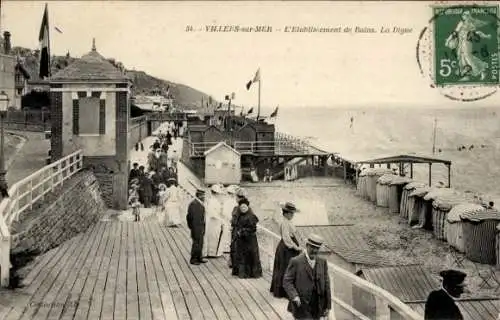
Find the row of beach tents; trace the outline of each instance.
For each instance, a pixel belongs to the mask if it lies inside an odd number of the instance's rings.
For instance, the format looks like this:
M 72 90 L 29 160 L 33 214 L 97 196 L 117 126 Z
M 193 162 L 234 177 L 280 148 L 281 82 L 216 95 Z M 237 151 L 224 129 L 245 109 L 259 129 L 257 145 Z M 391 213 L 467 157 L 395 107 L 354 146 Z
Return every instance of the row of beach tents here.
M 390 214 L 398 214 L 402 218 L 408 221 L 409 225 L 417 225 L 432 232 L 437 239 L 445 241 L 457 251 L 463 253 L 471 261 L 483 264 L 500 265 L 500 213 L 495 209 L 489 208 L 486 203 L 482 203 L 472 193 L 462 192 L 455 189 L 444 187 L 440 185 L 433 186 L 394 174 L 391 170 L 384 168 L 367 168 L 360 173 L 357 185 L 357 194 L 366 199 L 373 202 L 378 206 L 388 208 Z

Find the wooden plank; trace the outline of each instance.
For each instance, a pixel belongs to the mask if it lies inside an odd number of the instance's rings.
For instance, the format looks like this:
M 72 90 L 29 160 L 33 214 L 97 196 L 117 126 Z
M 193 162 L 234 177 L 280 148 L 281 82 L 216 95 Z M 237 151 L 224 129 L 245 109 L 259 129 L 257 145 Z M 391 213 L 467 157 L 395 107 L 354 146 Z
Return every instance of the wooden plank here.
M 104 224 L 104 238 L 101 240 L 96 256 L 91 265 L 81 294 L 79 303 L 75 312 L 74 317 L 75 320 L 87 320 L 89 310 L 92 303 L 93 298 L 93 291 L 96 283 L 103 258 L 104 252 L 107 246 L 109 241 L 111 241 L 109 229 L 112 222 L 98 222 Z
M 179 284 L 174 274 L 174 271 L 169 261 L 167 257 L 171 256 L 167 254 L 167 251 L 164 247 L 162 242 L 159 238 L 157 234 L 157 229 L 153 228 L 154 224 L 148 225 L 150 231 L 149 234 L 153 240 L 157 251 L 159 255 L 153 255 L 160 258 L 162 270 L 161 275 L 166 277 L 175 308 L 177 316 L 177 318 L 181 320 L 186 319 L 191 319 L 188 309 L 187 305 L 187 301 L 184 297 Z M 162 296 L 164 311 L 166 312 L 170 309 L 167 309 L 164 301 L 168 298 Z
M 67 308 L 77 303 L 77 296 L 72 296 L 70 293 L 73 287 L 77 277 L 84 263 L 89 257 L 89 253 L 97 241 L 99 241 L 100 231 L 100 227 L 95 225 L 85 232 L 84 237 L 87 239 L 82 239 L 81 243 L 83 246 L 73 267 L 67 271 L 69 274 L 64 284 L 60 289 L 58 294 L 55 300 L 56 304 L 51 309 L 47 319 L 51 320 L 54 319 L 59 319 L 64 308 Z M 79 254 L 76 251 L 75 256 Z
M 32 270 L 26 276 L 21 282 L 25 287 L 30 285 L 34 280 L 42 271 L 43 270 L 45 270 L 45 266 L 55 257 L 59 250 L 65 246 L 60 245 L 60 246 L 54 248 L 50 250 L 41 256 L 36 259 L 35 264 Z
M 118 224 L 113 222 L 109 224 L 108 223 L 106 232 L 108 233 L 109 237 L 104 253 L 102 258 L 101 265 L 97 274 L 97 280 L 93 291 L 91 303 L 89 311 L 88 319 L 97 319 L 101 316 L 102 306 L 103 306 L 104 292 L 105 287 L 108 276 L 109 269 L 112 253 L 117 241 Z
M 122 223 L 114 223 L 115 225 L 113 232 L 114 243 L 109 267 L 103 297 L 103 302 L 101 314 L 101 320 L 112 320 L 114 311 L 115 304 L 114 302 L 117 279 L 118 271 L 118 267 L 122 243 L 121 244 L 122 227 Z
M 82 238 L 82 235 L 78 235 L 74 240 L 69 243 L 69 248 L 63 256 L 59 257 L 59 259 L 55 261 L 51 268 L 47 273 L 39 276 L 43 279 L 38 287 L 37 285 L 36 293 L 33 291 L 29 292 L 31 296 L 29 302 L 25 307 L 24 313 L 20 319 L 33 319 L 34 314 L 36 313 L 41 305 L 43 298 L 48 292 L 61 271 L 70 259 L 74 252 L 77 248 Z
M 158 237 L 163 245 L 163 250 L 167 257 L 171 257 L 170 262 L 173 272 L 179 284 L 180 290 L 185 299 L 189 314 L 191 318 L 198 319 L 204 319 L 202 310 L 198 302 L 198 299 L 200 288 L 192 287 L 184 274 L 183 269 L 191 270 L 190 266 L 182 264 L 182 268 L 174 257 L 174 249 L 172 249 L 158 225 L 154 224 L 152 228 L 156 237 Z M 176 296 L 174 293 L 174 297 Z
M 128 223 L 121 223 L 121 242 L 120 250 L 118 266 L 117 279 L 115 291 L 114 316 L 114 320 L 125 320 L 127 317 L 126 297 L 127 291 L 127 247 L 128 227 Z
M 78 304 L 82 303 L 80 297 L 91 266 L 96 257 L 96 253 L 104 237 L 105 224 L 101 223 L 98 223 L 93 227 L 98 229 L 98 233 L 95 237 L 95 241 L 91 248 L 91 250 L 86 260 L 82 263 L 82 267 L 76 276 L 76 279 L 71 290 L 70 295 Z M 62 313 L 61 318 L 63 320 L 73 319 L 74 313 L 76 312 L 77 304 L 70 304 L 64 309 Z
M 136 261 L 137 279 L 138 286 L 139 304 L 139 312 L 141 320 L 152 320 L 152 315 L 151 302 L 148 289 L 148 284 L 146 280 L 145 269 L 145 259 L 142 248 L 143 248 L 143 244 L 139 235 L 141 229 L 145 227 L 143 222 L 132 224 L 134 232 L 135 250 Z
M 269 287 L 270 285 L 264 277 L 259 279 L 240 279 L 230 276 L 231 269 L 227 267 L 227 258 L 220 258 L 215 260 L 211 260 L 208 264 L 206 272 L 202 272 L 205 274 L 209 274 L 216 275 L 216 278 L 221 280 L 228 284 L 232 281 L 237 281 L 241 283 L 245 289 L 254 299 L 260 307 L 261 311 L 260 315 L 252 310 L 257 319 L 260 319 L 263 315 L 265 319 L 281 319 L 280 312 L 277 312 L 271 302 L 273 300 L 278 301 L 278 299 L 274 299 L 269 292 Z M 186 231 L 181 229 L 180 229 L 175 232 L 175 238 L 182 242 L 182 249 L 188 251 L 190 246 Z M 222 290 L 218 288 L 214 287 L 217 294 L 229 292 L 233 295 L 234 289 L 230 288 Z M 224 300 L 224 306 L 227 310 L 228 305 L 231 305 L 233 309 L 240 310 L 239 305 L 238 307 L 230 301 Z M 216 281 L 208 279 L 211 284 L 215 284 Z M 230 315 L 233 320 L 234 316 Z
M 255 319 L 254 315 L 258 315 L 258 319 L 262 318 L 263 314 L 252 298 L 243 288 L 239 282 L 239 279 L 230 275 L 230 269 L 227 268 L 226 263 L 224 259 L 219 258 L 217 259 L 211 259 L 206 265 L 210 273 L 214 274 L 217 278 L 223 280 L 227 285 L 226 290 L 230 292 L 236 307 L 239 311 L 243 319 Z M 187 240 L 187 229 L 181 229 L 179 233 L 175 236 L 178 238 L 182 237 Z M 225 272 L 221 272 L 221 268 L 216 268 L 216 264 L 222 264 L 222 268 L 228 271 Z
M 218 319 L 230 319 L 225 310 L 222 301 L 219 299 L 217 290 L 213 289 L 213 285 L 204 275 L 208 272 L 201 271 L 203 272 L 197 272 L 194 269 L 194 278 L 192 275 L 187 277 L 191 281 L 196 281 L 198 285 L 202 288 L 205 295 L 207 299 L 209 304 L 208 308 L 212 309 L 214 314 L 209 314 L 208 319 L 213 319 L 216 314 Z M 182 245 L 180 237 L 183 237 L 183 235 L 178 234 L 174 228 L 166 228 L 162 226 L 160 228 L 164 230 L 164 233 L 174 249 L 175 254 L 177 259 L 180 260 L 185 259 L 181 253 L 182 252 L 191 252 Z M 206 311 L 207 306 L 202 306 L 203 310 Z M 205 266 L 201 267 L 197 269 L 201 269 Z
M 132 224 L 138 222 L 126 222 L 128 235 L 127 240 L 127 288 L 126 292 L 127 294 L 126 298 L 127 312 L 127 319 L 139 319 L 139 302 L 137 288 L 137 274 L 136 269 L 134 241 L 133 228 Z
M 145 224 L 139 232 L 139 236 L 143 251 L 145 268 L 145 275 L 150 297 L 152 315 L 152 319 L 156 320 L 171 319 L 175 319 L 176 317 L 175 309 L 172 302 L 171 306 L 174 312 L 167 316 L 164 312 L 160 290 L 170 292 L 168 287 L 164 278 L 160 282 L 160 277 L 156 275 L 155 264 L 160 264 L 158 257 L 155 257 L 156 261 L 153 260 L 151 251 L 155 249 L 154 244 L 147 236 L 149 230 Z
M 76 239 L 72 239 L 59 246 L 60 248 L 52 259 L 44 266 L 44 270 L 43 274 L 37 273 L 36 276 L 31 276 L 33 277 L 28 286 L 19 291 L 24 295 L 16 301 L 13 307 L 7 315 L 5 320 L 19 319 L 21 316 L 29 306 L 29 303 L 32 297 L 36 292 L 41 285 L 46 276 L 56 264 L 60 261 L 61 257 L 65 256 L 67 252 L 71 249 L 72 243 L 73 245 Z M 32 272 L 36 272 L 36 270 L 32 270 Z

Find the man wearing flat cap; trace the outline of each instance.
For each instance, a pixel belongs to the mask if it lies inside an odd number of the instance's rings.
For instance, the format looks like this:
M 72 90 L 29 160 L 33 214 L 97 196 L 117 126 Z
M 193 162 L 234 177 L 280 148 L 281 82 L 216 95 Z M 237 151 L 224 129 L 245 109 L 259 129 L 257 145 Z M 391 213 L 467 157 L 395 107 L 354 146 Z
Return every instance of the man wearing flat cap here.
M 463 317 L 459 309 L 454 300 L 454 299 L 459 298 L 464 291 L 464 281 L 466 277 L 466 273 L 455 270 L 445 270 L 440 272 L 440 276 L 442 277 L 442 288 L 431 292 L 428 297 L 425 306 L 425 314 L 424 316 L 425 320 L 463 320 Z
M 196 190 L 196 198 L 189 204 L 186 218 L 188 227 L 191 231 L 192 245 L 190 263 L 194 265 L 198 265 L 207 261 L 202 258 L 203 241 L 205 232 L 205 208 L 202 203 L 205 197 L 205 191 L 200 189 Z
M 289 302 L 287 310 L 292 313 L 294 319 L 300 319 L 317 320 L 324 317 L 328 317 L 331 309 L 331 292 L 327 261 L 317 256 L 320 248 L 323 243 L 323 239 L 319 235 L 311 234 L 308 238 L 306 244 L 306 250 L 297 256 L 291 259 L 284 276 L 283 281 L 283 287 L 289 299 Z

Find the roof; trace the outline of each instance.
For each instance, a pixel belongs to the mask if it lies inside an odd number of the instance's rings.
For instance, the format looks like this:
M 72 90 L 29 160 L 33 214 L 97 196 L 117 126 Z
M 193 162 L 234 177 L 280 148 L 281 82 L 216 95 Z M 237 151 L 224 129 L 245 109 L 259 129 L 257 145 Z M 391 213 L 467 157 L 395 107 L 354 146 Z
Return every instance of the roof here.
M 386 261 L 374 251 L 362 237 L 358 227 L 354 225 L 333 225 L 329 226 L 297 226 L 297 229 L 303 239 L 305 239 L 311 232 L 322 236 L 325 241 L 325 247 L 342 257 L 345 260 L 350 263 L 368 265 L 390 265 L 390 262 Z
M 214 146 L 206 151 L 204 152 L 204 156 L 206 156 L 210 153 L 221 147 L 224 147 L 234 152 L 235 154 L 240 155 L 240 153 L 230 146 L 228 145 L 224 142 L 220 142 Z
M 395 155 L 397 156 L 382 157 L 369 160 L 358 161 L 357 163 L 362 164 L 376 164 L 395 163 L 399 162 L 418 163 L 442 163 L 447 165 L 451 165 L 451 160 L 447 160 L 439 158 L 421 156 L 411 155 Z
M 465 320 L 487 320 L 496 319 L 500 311 L 500 301 L 493 299 L 477 299 L 465 300 L 466 299 L 457 301 L 457 304 Z M 409 304 L 410 307 L 419 313 L 423 315 L 425 307 L 425 302 Z
M 96 51 L 93 50 L 82 57 L 58 72 L 51 77 L 51 81 L 56 80 L 101 80 L 99 81 L 107 80 L 124 81 L 129 79 L 126 75 L 105 58 Z
M 399 266 L 362 269 L 362 274 L 366 280 L 388 291 L 397 297 L 403 302 L 425 301 L 429 293 L 439 287 L 440 283 L 437 278 L 434 278 L 431 271 L 420 265 L 410 265 L 406 266 Z

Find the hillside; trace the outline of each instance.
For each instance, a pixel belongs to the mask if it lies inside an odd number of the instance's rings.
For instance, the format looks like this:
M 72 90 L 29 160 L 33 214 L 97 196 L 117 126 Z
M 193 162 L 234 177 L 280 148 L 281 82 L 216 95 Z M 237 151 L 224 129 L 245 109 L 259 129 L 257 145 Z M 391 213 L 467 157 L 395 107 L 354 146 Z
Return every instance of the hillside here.
M 186 108 L 196 108 L 200 107 L 202 98 L 205 103 L 209 100 L 209 95 L 186 85 L 175 83 L 148 75 L 146 72 L 142 71 L 131 70 L 125 69 L 127 74 L 135 84 L 133 90 L 135 94 L 150 94 L 154 91 L 165 93 L 168 87 L 170 87 L 170 93 L 173 97 L 177 105 Z M 19 54 L 23 60 L 23 65 L 29 73 L 32 80 L 39 80 L 38 74 L 39 66 L 38 50 L 33 50 L 15 46 L 12 50 L 14 54 Z M 66 56 L 54 56 L 52 59 L 52 72 L 53 74 L 59 70 L 64 68 L 78 59 L 67 54 Z M 112 58 L 107 59 L 117 67 L 123 66 L 121 63 Z

